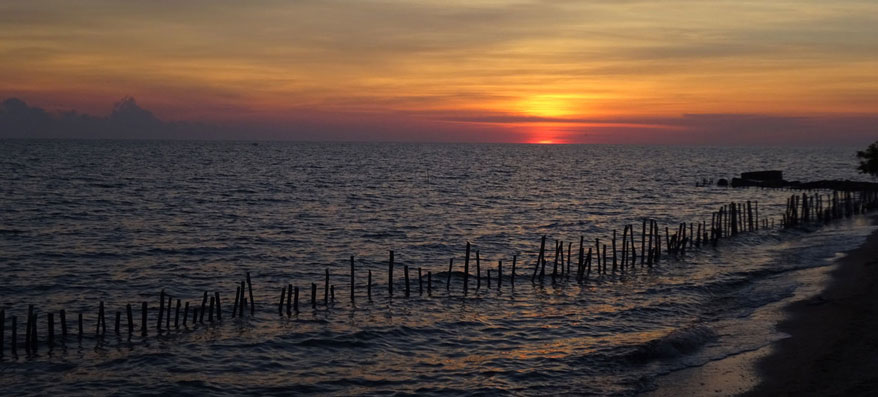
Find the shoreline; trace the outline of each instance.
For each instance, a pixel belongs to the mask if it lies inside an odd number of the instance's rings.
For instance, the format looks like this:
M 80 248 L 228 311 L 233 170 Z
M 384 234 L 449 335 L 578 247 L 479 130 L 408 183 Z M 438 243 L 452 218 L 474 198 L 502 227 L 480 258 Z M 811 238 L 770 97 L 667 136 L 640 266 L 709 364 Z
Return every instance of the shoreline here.
M 759 396 L 808 395 L 821 396 L 842 395 L 846 396 L 873 395 L 878 389 L 878 300 L 878 229 L 866 238 L 864 243 L 840 259 L 827 288 L 815 297 L 794 303 L 785 308 L 788 318 L 778 324 L 777 329 L 791 336 L 774 343 L 772 353 L 757 361 L 757 369 L 762 382 L 743 396 Z M 878 215 L 870 215 L 872 224 L 878 224 Z
M 641 395 L 655 397 L 689 395 L 785 396 L 789 395 L 838 396 L 874 395 L 878 387 L 878 335 L 872 335 L 878 328 L 878 228 L 858 247 L 848 251 L 834 263 L 825 288 L 810 297 L 786 304 L 781 310 L 786 317 L 775 326 L 777 330 L 790 336 L 754 350 L 747 351 L 699 366 L 679 370 L 660 376 L 656 380 L 657 388 Z M 878 226 L 878 215 L 870 215 L 870 223 Z

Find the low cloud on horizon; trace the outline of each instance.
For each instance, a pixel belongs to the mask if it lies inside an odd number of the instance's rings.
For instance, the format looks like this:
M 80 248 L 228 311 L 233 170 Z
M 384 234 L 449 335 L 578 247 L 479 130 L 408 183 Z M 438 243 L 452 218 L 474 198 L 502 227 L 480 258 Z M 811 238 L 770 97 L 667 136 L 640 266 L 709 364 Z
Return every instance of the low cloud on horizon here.
M 865 144 L 878 139 L 878 115 L 786 116 L 751 114 L 686 114 L 676 117 L 601 119 L 539 117 L 496 114 L 490 115 L 426 115 L 383 114 L 321 113 L 313 117 L 301 116 L 298 121 L 290 123 L 256 123 L 224 124 L 187 121 L 163 121 L 130 97 L 124 97 L 114 105 L 112 111 L 104 117 L 74 111 L 48 111 L 18 98 L 9 98 L 0 102 L 0 138 L 77 139 L 158 139 L 239 140 L 342 141 L 462 142 L 530 142 L 535 129 L 559 143 L 585 143 L 771 145 Z

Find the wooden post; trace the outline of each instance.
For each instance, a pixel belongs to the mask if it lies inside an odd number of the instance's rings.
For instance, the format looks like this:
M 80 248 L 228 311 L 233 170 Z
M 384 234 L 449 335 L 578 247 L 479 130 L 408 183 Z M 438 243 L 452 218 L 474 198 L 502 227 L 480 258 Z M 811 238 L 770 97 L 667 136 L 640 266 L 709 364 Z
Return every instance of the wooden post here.
M 371 292 L 372 286 L 372 279 L 371 270 L 368 270 L 367 287 L 367 297 L 370 302 L 372 301 L 372 296 Z
M 31 331 L 32 333 L 31 340 L 32 345 L 32 350 L 35 354 L 36 353 L 38 349 L 38 336 L 37 329 L 38 315 L 39 314 L 35 313 L 33 315 Z
M 590 276 L 591 270 L 592 254 L 592 250 L 590 246 L 589 248 L 586 261 L 586 272 L 585 279 L 588 279 Z
M 316 299 L 316 293 L 317 287 L 315 283 L 311 283 L 311 304 L 313 309 L 316 309 L 316 304 L 317 306 Z
M 215 300 L 213 296 L 211 296 L 210 299 L 208 309 L 208 322 L 212 323 L 213 322 L 214 312 L 214 300 Z M 202 316 L 203 318 L 203 313 Z
M 286 286 L 283 286 L 282 289 L 280 296 L 278 307 L 278 312 L 279 316 L 283 316 L 284 301 L 286 297 L 287 293 Z
M 66 311 L 62 308 L 59 313 L 60 317 L 60 322 L 62 335 L 62 339 L 66 340 L 68 332 L 67 331 Z
M 404 265 L 404 269 L 405 289 L 405 296 L 406 298 L 410 297 L 410 292 L 409 273 L 409 269 L 407 265 Z
M 476 250 L 476 279 L 477 283 L 476 290 L 480 289 L 481 280 L 480 269 L 480 254 L 479 250 Z
M 216 313 L 217 321 L 221 321 L 222 319 L 222 312 L 219 292 L 215 292 L 214 295 L 215 300 L 216 304 Z
M 448 275 L 447 273 L 446 291 L 450 293 L 450 287 L 451 277 L 453 265 L 453 258 L 450 258 L 449 262 Z
M 637 254 L 634 237 L 633 225 L 629 225 L 629 242 L 628 246 L 630 247 L 631 252 L 630 256 L 629 256 L 631 260 L 630 264 L 632 269 L 636 266 L 637 258 Z
M 645 243 L 646 245 L 646 228 L 647 220 L 648 219 L 644 218 L 642 223 L 641 246 L 641 257 L 640 255 L 641 262 L 640 260 L 641 268 L 644 264 L 644 260 L 647 255 L 646 248 Z
M 235 298 L 233 306 L 232 318 L 236 317 L 239 305 L 240 293 L 240 287 L 236 285 L 236 291 Z M 185 316 L 184 319 L 185 321 Z
M 421 267 L 418 267 L 418 278 L 419 292 L 419 296 L 422 295 L 423 295 L 423 288 L 422 275 L 422 271 Z
M 294 292 L 293 309 L 296 314 L 300 313 L 299 312 L 299 289 L 298 287 L 294 287 Z
M 555 247 L 553 263 L 553 268 L 551 276 L 553 285 L 556 281 L 557 271 L 558 270 L 559 250 L 559 241 L 555 239 Z
M 464 278 L 463 285 L 463 290 L 465 296 L 468 292 L 469 265 L 471 248 L 471 244 L 467 241 L 466 245 L 465 254 Z
M 126 318 L 128 326 L 128 334 L 129 338 L 133 333 L 134 329 L 133 320 L 133 313 L 131 303 L 126 304 Z M 64 315 L 62 310 L 62 333 L 66 338 L 66 322 L 64 319 Z
M 330 290 L 329 279 L 329 271 L 327 267 L 325 270 L 324 297 L 324 305 L 328 307 L 329 301 L 329 294 Z M 392 258 L 392 253 L 391 256 Z
M 175 310 L 174 323 L 174 328 L 177 329 L 179 328 L 179 317 L 181 306 L 181 300 L 177 299 Z
M 517 255 L 514 255 L 513 258 L 512 269 L 510 279 L 510 285 L 514 290 L 516 275 L 516 269 Z
M 758 201 L 755 201 L 754 204 L 755 216 L 757 221 L 756 224 L 756 230 L 759 230 L 759 222 L 758 222 L 760 218 L 759 219 L 758 205 Z M 822 206 L 822 201 L 821 204 Z
M 48 345 L 50 349 L 54 347 L 54 316 L 52 312 L 47 313 L 48 331 Z M 118 317 L 119 313 L 117 311 L 117 321 L 116 332 L 118 335 Z M 0 339 L 0 346 L 2 346 L 2 339 Z M 2 348 L 0 348 L 0 352 L 2 352 Z
M 570 278 L 571 266 L 571 258 L 572 242 L 568 242 L 567 258 L 567 266 L 565 274 L 565 278 L 568 282 Z
M 4 356 L 5 344 L 5 323 L 6 319 L 5 314 L 5 310 L 0 310 L 0 357 Z
M 354 256 L 350 256 L 350 299 L 352 307 L 355 303 L 355 269 Z M 288 311 L 289 313 L 289 308 Z
M 612 270 L 614 274 L 616 271 L 617 266 L 616 247 L 616 237 L 617 231 L 613 229 L 612 246 L 612 256 L 613 261 L 612 263 L 613 265 Z
M 625 225 L 623 230 L 622 239 L 621 267 L 621 271 L 624 272 L 628 259 L 628 226 L 630 225 Z
M 544 234 L 541 239 L 541 243 L 539 252 L 536 265 L 531 279 L 532 283 L 535 283 L 536 277 L 540 269 L 541 265 L 543 261 L 543 257 L 545 248 L 545 241 L 546 237 Z M 544 267 L 543 272 L 544 274 Z
M 491 271 L 490 269 L 486 269 L 486 282 L 487 290 L 490 290 L 491 286 L 491 279 L 490 274 L 491 276 Z
M 121 317 L 121 313 L 120 311 L 116 311 L 115 316 L 114 333 L 117 335 L 121 334 L 120 333 Z
M 11 318 L 11 330 L 10 345 L 10 349 L 13 355 L 17 355 L 17 317 L 13 315 Z
M 106 334 L 106 328 L 105 315 L 104 302 L 100 300 L 99 307 L 99 329 L 98 333 L 102 336 Z
M 170 324 L 172 305 L 172 298 L 169 294 L 168 299 L 167 305 L 166 322 L 166 329 L 170 331 Z
M 393 297 L 393 279 L 394 253 L 391 249 L 390 254 L 389 264 L 388 277 L 388 297 L 391 298 Z
M 199 324 L 204 322 L 204 314 L 206 310 L 208 296 L 206 290 L 203 294 L 203 299 L 200 308 L 198 312 L 199 313 L 198 320 Z
M 143 336 L 147 336 L 147 302 L 143 301 L 141 308 L 141 332 Z M 79 316 L 80 330 L 80 336 L 81 338 L 82 331 L 81 327 L 82 321 L 82 317 L 80 312 Z
M 163 288 L 160 293 L 160 306 L 157 319 L 156 328 L 159 333 L 161 333 L 162 327 L 162 322 L 164 314 L 164 301 L 165 293 Z M 99 318 L 99 322 L 100 324 L 100 320 Z
M 246 272 L 246 279 L 249 293 L 250 307 L 250 315 L 253 316 L 255 315 L 255 300 L 253 296 L 252 286 L 250 274 L 249 272 Z
M 607 260 L 607 245 L 605 244 L 603 244 L 603 258 L 602 263 L 603 261 L 603 266 L 602 268 L 603 274 L 606 274 Z
M 498 268 L 497 287 L 498 291 L 500 291 L 502 286 L 502 260 L 498 260 Z
M 292 301 L 293 287 L 291 283 L 289 283 L 287 289 L 287 302 L 286 313 L 289 318 L 292 314 Z

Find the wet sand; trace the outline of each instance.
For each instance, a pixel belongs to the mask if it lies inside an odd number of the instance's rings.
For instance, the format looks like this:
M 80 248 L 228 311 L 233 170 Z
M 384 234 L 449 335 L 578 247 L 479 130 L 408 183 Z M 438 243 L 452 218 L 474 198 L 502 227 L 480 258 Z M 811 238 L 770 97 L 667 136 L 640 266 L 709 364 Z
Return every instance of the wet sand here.
M 788 309 L 790 316 L 778 325 L 779 330 L 792 336 L 776 343 L 772 354 L 758 361 L 757 367 L 763 381 L 745 396 L 859 396 L 878 394 L 878 230 L 869 236 L 865 243 L 840 260 L 829 287 L 816 297 L 790 305 Z M 873 216 L 872 223 L 878 222 L 878 217 Z
M 651 396 L 709 395 L 722 396 L 736 395 L 753 396 L 867 396 L 878 395 L 878 229 L 862 245 L 839 260 L 828 287 L 814 297 L 793 303 L 786 307 L 787 319 L 778 324 L 778 330 L 791 336 L 757 350 L 739 354 L 701 366 L 674 372 L 657 379 L 657 389 L 644 395 Z M 878 216 L 873 216 L 872 223 L 878 223 Z

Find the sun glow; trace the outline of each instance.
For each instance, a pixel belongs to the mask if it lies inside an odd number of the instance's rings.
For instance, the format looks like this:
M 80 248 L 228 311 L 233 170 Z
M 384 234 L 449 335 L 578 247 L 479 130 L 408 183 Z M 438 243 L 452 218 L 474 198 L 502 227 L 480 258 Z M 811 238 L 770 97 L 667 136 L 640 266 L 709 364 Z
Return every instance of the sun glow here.
M 573 97 L 570 95 L 536 95 L 527 98 L 518 103 L 518 107 L 522 113 L 533 116 L 553 118 L 561 118 L 570 116 L 577 113 L 572 102 Z

